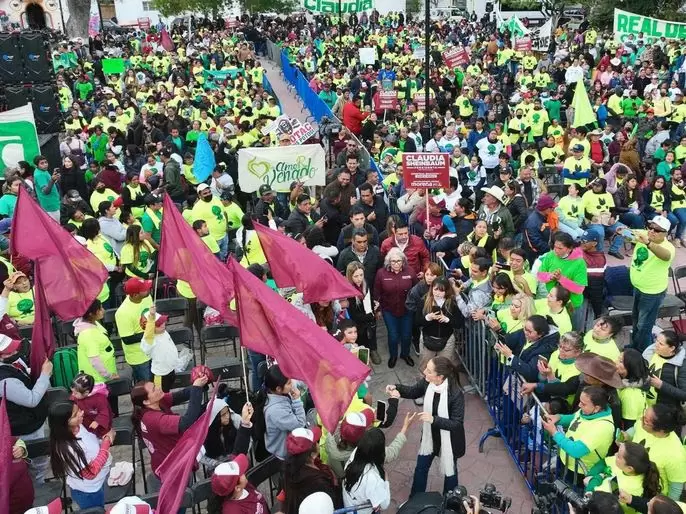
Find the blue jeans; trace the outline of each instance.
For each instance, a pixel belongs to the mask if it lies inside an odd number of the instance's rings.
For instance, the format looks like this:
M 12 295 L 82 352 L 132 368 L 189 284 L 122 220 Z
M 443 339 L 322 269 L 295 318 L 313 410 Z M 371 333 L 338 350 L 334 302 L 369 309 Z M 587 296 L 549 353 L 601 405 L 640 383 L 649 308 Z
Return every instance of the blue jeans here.
M 145 382 L 152 381 L 153 377 L 151 371 L 151 361 L 147 361 L 147 362 L 136 365 L 131 365 L 132 371 L 132 377 L 134 384 L 141 381 Z
M 684 231 L 686 228 L 686 208 L 677 208 L 672 211 L 673 216 L 677 218 L 678 221 L 675 236 L 678 239 L 682 239 Z
M 262 385 L 262 381 L 258 375 L 258 365 L 262 362 L 266 360 L 265 355 L 255 352 L 251 350 L 248 350 L 248 355 L 251 365 L 253 375 L 251 383 L 252 385 L 252 391 L 255 392 L 260 391 Z
M 387 311 L 383 311 L 382 315 L 387 328 L 389 352 L 391 358 L 398 358 L 398 346 L 400 342 L 400 356 L 405 357 L 409 356 L 410 345 L 412 334 L 412 314 L 409 310 L 402 316 L 396 316 Z
M 100 490 L 92 493 L 84 492 L 72 489 L 71 492 L 71 499 L 77 504 L 81 510 L 84 510 L 93 507 L 104 507 L 105 502 L 104 487 L 104 482 Z
M 226 262 L 228 254 L 228 245 L 229 241 L 228 234 L 226 234 L 222 239 L 218 240 L 217 241 L 220 250 L 219 253 L 220 260 L 223 262 Z
M 612 225 L 607 226 L 600 224 L 590 224 L 587 226 L 587 230 L 599 234 L 601 241 L 600 245 L 597 246 L 598 251 L 603 251 L 604 244 L 603 243 L 605 236 L 608 235 L 611 237 L 615 235 L 617 230 L 623 228 L 627 228 L 622 223 L 616 222 Z M 609 251 L 612 252 L 618 252 L 624 242 L 624 237 L 618 234 L 612 241 Z
M 410 498 L 417 493 L 426 492 L 428 474 L 435 455 L 418 455 L 410 494 Z M 444 481 L 443 494 L 444 494 L 458 486 L 457 467 L 457 461 L 455 461 L 455 474 L 450 476 L 445 476 Z
M 583 228 L 570 226 L 560 222 L 558 229 L 562 232 L 566 233 L 571 236 L 574 240 L 578 240 L 583 234 L 585 232 Z
M 652 329 L 655 324 L 658 314 L 659 308 L 666 294 L 666 291 L 656 294 L 651 294 L 643 293 L 637 289 L 634 289 L 634 297 L 632 313 L 633 318 L 632 347 L 642 352 L 652 343 Z
M 630 212 L 620 214 L 619 218 L 620 222 L 626 225 L 632 229 L 641 229 L 645 227 L 645 222 L 644 217 L 640 214 Z

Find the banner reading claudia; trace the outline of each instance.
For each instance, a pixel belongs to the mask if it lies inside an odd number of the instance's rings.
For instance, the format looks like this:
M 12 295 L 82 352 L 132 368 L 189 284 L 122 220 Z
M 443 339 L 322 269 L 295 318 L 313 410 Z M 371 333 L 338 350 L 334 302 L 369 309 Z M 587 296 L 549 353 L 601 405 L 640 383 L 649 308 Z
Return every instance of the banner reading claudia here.
M 646 43 L 650 43 L 661 38 L 686 40 L 686 23 L 681 23 L 657 19 L 632 13 L 618 9 L 614 9 L 614 27 L 615 39 L 622 41 L 626 40 L 629 35 L 634 35 L 635 39 L 641 32 L 643 35 L 643 39 Z
M 341 13 L 355 13 L 370 10 L 374 8 L 374 0 L 302 0 L 303 7 L 309 11 L 323 13 L 338 13 L 340 8 Z
M 261 185 L 266 184 L 276 191 L 288 191 L 291 183 L 298 180 L 308 186 L 321 186 L 325 185 L 326 172 L 325 153 L 320 144 L 279 147 L 255 148 L 240 149 L 238 155 L 238 174 L 242 191 L 247 192 L 257 191 Z
M 450 156 L 446 153 L 406 152 L 402 154 L 403 176 L 406 189 L 422 189 L 445 188 L 449 187 L 449 170 Z

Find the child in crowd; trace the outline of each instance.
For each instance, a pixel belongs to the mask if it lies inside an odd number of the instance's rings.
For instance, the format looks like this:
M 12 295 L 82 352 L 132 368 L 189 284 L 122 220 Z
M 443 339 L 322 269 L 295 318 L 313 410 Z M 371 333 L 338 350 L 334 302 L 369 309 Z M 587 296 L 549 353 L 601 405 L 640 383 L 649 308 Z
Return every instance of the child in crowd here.
M 157 314 L 154 304 L 141 318 L 140 322 L 144 332 L 141 344 L 141 348 L 145 354 L 151 357 L 151 370 L 154 376 L 154 383 L 165 392 L 169 392 L 172 388 L 175 378 L 175 370 L 179 362 L 179 354 L 174 342 L 166 329 L 167 316 Z
M 542 436 L 545 432 L 542 426 L 543 417 L 544 415 L 538 404 L 534 402 L 532 407 L 529 412 L 523 415 L 521 421 L 522 426 L 521 437 L 522 441 L 526 441 L 529 448 L 532 452 L 536 448 L 541 448 L 543 443 Z M 569 411 L 566 401 L 561 398 L 553 398 L 541 404 L 546 411 L 548 415 L 561 414 L 565 414 Z
M 105 383 L 95 384 L 93 376 L 85 373 L 79 373 L 73 380 L 71 386 L 71 399 L 75 402 L 79 409 L 83 411 L 83 424 L 87 430 L 101 438 L 112 429 L 112 422 L 114 415 L 108 400 L 109 391 Z

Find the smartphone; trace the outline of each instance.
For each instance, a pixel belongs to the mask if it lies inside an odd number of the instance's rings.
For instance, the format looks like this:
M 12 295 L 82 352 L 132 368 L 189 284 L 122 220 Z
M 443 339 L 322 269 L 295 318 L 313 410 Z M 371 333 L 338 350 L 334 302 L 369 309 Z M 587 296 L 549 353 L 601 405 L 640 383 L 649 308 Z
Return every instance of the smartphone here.
M 365 364 L 369 365 L 369 349 L 364 347 L 359 347 L 357 353 L 358 358 Z
M 438 257 L 438 259 L 440 263 L 446 271 L 450 271 L 450 269 L 449 267 L 442 257 Z
M 497 268 L 504 271 L 509 271 L 511 270 L 511 266 L 510 264 L 502 263 L 497 263 L 495 264 L 496 268 Z
M 548 363 L 548 359 L 544 356 L 543 355 L 539 355 L 538 358 L 538 360 L 542 361 L 547 364 Z
M 610 479 L 610 485 L 611 493 L 615 496 L 619 496 L 619 489 L 618 480 L 616 476 L 615 476 Z
M 376 418 L 378 421 L 382 423 L 386 421 L 387 411 L 387 406 L 386 402 L 382 401 L 377 401 L 376 406 Z

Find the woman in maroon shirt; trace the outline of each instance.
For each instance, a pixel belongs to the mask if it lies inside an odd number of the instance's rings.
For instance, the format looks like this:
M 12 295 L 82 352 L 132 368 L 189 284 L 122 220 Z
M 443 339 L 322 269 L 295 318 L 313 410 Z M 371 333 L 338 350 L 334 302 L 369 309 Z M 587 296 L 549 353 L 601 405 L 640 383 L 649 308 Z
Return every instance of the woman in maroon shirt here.
M 410 366 L 414 366 L 414 361 L 409 355 L 412 332 L 412 312 L 406 309 L 405 300 L 410 290 L 417 282 L 417 277 L 408 266 L 406 256 L 398 247 L 392 247 L 384 259 L 384 267 L 377 272 L 373 292 L 374 300 L 379 302 L 382 315 L 388 331 L 388 341 L 390 357 L 388 363 L 389 368 L 394 368 L 398 355 L 398 345 L 400 342 L 400 357 Z

